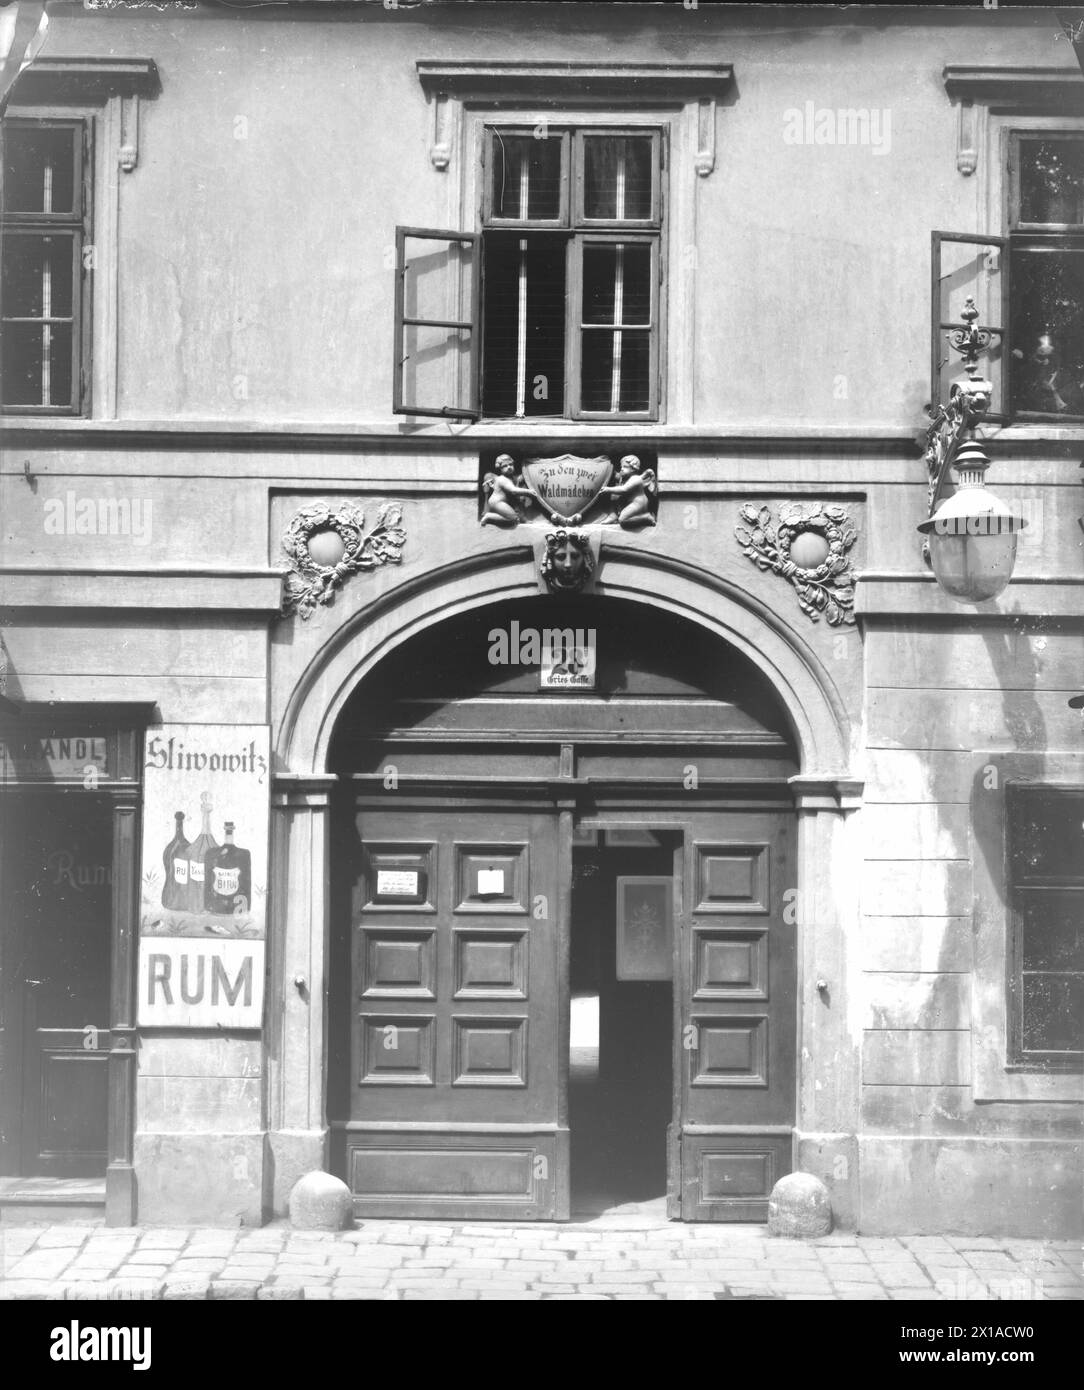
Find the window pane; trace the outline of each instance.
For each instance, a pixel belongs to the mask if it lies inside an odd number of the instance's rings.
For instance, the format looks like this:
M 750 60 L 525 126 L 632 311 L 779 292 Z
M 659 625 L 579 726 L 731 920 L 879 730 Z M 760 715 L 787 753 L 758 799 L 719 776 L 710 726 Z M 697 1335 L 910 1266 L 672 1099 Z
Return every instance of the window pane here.
M 1016 410 L 1068 416 L 1084 416 L 1084 251 L 1055 248 L 1014 248 L 1012 287 L 1012 324 L 1014 405 Z
M 651 253 L 649 245 L 586 245 L 583 252 L 583 322 L 593 324 L 628 324 L 649 325 L 651 321 Z
M 1010 792 L 1011 830 L 1013 851 L 1012 870 L 1014 880 L 1042 877 L 1077 878 L 1084 881 L 1084 793 L 1068 790 L 1061 792 L 1044 790 Z
M 70 406 L 72 402 L 72 374 L 71 369 L 72 329 L 70 325 L 45 326 L 4 322 L 3 327 L 2 358 L 3 404 L 10 405 Z
M 1029 223 L 1084 224 L 1084 140 L 1061 137 L 1038 140 L 1021 140 L 1019 144 L 1020 174 L 1020 221 Z
M 550 135 L 545 138 L 504 134 L 494 129 L 491 142 L 492 160 L 491 204 L 493 217 L 520 220 L 557 218 L 560 214 L 562 138 Z
M 5 318 L 48 317 L 70 318 L 72 314 L 73 247 L 71 237 L 21 235 L 8 232 L 3 237 L 2 307 Z
M 937 303 L 938 321 L 935 327 L 935 358 L 937 365 L 934 374 L 933 401 L 949 401 L 953 381 L 964 374 L 962 355 L 951 344 L 952 333 L 968 323 L 963 316 L 971 298 L 979 316 L 977 322 L 979 329 L 998 328 L 1001 333 L 991 334 L 987 348 L 980 350 L 978 361 L 980 375 L 992 380 L 993 388 L 991 411 L 998 414 L 1007 410 L 1003 381 L 1003 356 L 1007 349 L 1002 336 L 1009 328 L 1003 321 L 1003 278 L 1005 271 L 1000 255 L 1000 248 L 969 240 L 959 241 L 944 238 L 938 243 L 936 270 L 938 277 Z
M 591 219 L 617 220 L 650 218 L 652 211 L 653 143 L 650 137 L 636 136 L 589 136 L 584 138 L 584 216 Z
M 619 332 L 585 329 L 582 333 L 582 366 L 581 403 L 584 410 L 598 412 L 644 411 L 650 408 L 650 333 L 645 330 L 624 330 Z
M 521 404 L 524 416 L 559 415 L 564 411 L 566 283 L 566 242 L 562 236 L 541 234 L 530 237 L 487 234 L 484 245 L 484 362 L 483 407 L 486 415 L 515 416 Z
M 75 141 L 71 127 L 33 127 L 6 125 L 3 131 L 4 153 L 4 211 L 11 212 L 75 213 L 77 207 L 78 182 L 75 165 Z
M 1065 970 L 1084 971 L 1084 892 L 1058 892 L 1050 890 L 1030 890 L 1020 894 L 1019 905 L 1022 927 L 1022 962 L 1024 970 Z
M 1023 1046 L 1025 1051 L 1076 1051 L 1084 1049 L 1084 975 L 1025 974 L 1023 980 Z

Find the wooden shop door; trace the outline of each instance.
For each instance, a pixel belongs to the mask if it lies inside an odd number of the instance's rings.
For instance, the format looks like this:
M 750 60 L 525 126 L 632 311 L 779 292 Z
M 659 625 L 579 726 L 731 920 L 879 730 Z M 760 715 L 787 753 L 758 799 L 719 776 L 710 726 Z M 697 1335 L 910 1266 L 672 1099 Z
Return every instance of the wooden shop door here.
M 796 931 L 787 890 L 795 884 L 795 815 L 787 811 L 695 810 L 687 816 L 680 928 L 676 1055 L 681 1059 L 677 1120 L 671 1142 L 671 1215 L 702 1221 L 766 1221 L 768 1197 L 775 1182 L 792 1168 L 792 1132 L 795 1114 L 796 1021 Z
M 350 1032 L 345 1124 L 341 1125 L 340 1160 L 359 1215 L 547 1219 L 568 1215 L 567 1129 L 559 1118 L 560 914 L 567 912 L 572 817 L 566 817 L 569 847 L 559 851 L 559 816 L 552 808 L 460 799 L 406 805 L 398 792 L 384 799 L 356 801 L 347 854 L 352 854 L 350 920 Z
M 106 1173 L 113 849 L 111 806 L 106 799 L 82 794 L 61 797 L 38 794 L 25 797 L 22 814 L 4 816 L 4 871 L 3 1001 L 6 1084 L 3 1126 L 8 1168 L 28 1176 L 87 1177 Z

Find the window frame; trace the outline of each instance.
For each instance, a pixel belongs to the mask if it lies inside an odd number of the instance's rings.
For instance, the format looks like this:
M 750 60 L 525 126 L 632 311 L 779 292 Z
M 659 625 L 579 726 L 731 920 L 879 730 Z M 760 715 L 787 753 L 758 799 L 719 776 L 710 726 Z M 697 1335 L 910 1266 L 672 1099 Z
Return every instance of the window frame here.
M 946 330 L 965 327 L 963 322 L 942 319 L 942 264 L 941 247 L 945 242 L 986 247 L 997 251 L 999 260 L 997 271 L 1000 276 L 1000 324 L 992 325 L 979 318 L 978 327 L 997 333 L 1000 350 L 1001 393 L 1003 405 L 1012 405 L 1012 360 L 1010 336 L 1011 298 L 1011 241 L 1007 235 L 984 235 L 933 230 L 931 237 L 931 403 L 947 403 L 942 378 L 943 353 L 948 351 Z M 1012 418 L 1008 409 L 997 410 L 990 408 L 983 419 L 988 423 L 1007 424 Z M 957 364 L 957 376 L 964 374 L 962 357 Z
M 93 231 L 95 150 L 93 117 L 81 111 L 59 114 L 52 109 L 38 113 L 21 108 L 16 114 L 5 114 L 1 123 L 4 131 L 14 128 L 69 128 L 72 134 L 73 156 L 76 166 L 77 207 L 67 213 L 10 212 L 0 207 L 0 259 L 8 236 L 71 236 L 73 261 L 72 288 L 72 388 L 70 404 L 61 405 L 0 402 L 0 416 L 79 417 L 90 415 L 93 324 L 93 272 L 84 255 L 84 248 L 94 247 Z M 44 318 L 31 320 L 6 318 L 0 302 L 0 337 L 7 322 L 45 322 Z M 0 157 L 6 159 L 6 148 Z
M 393 413 L 476 421 L 480 413 L 481 371 L 481 237 L 481 233 L 398 225 L 395 230 L 395 278 L 393 308 Z M 410 326 L 444 327 L 454 331 L 470 333 L 469 360 L 467 375 L 468 405 L 434 407 L 407 405 L 404 400 L 404 330 Z M 436 241 L 470 246 L 470 320 L 430 320 L 405 316 L 406 244 L 407 240 Z M 450 364 L 447 376 L 454 376 Z
M 486 127 L 487 137 L 499 129 L 502 135 L 535 139 L 559 139 L 561 150 L 559 167 L 560 191 L 558 212 L 555 218 L 513 218 L 499 217 L 494 213 L 491 180 L 491 159 L 493 152 L 493 142 L 488 138 L 484 141 L 482 156 L 483 165 L 481 230 L 568 230 L 570 222 L 570 130 L 561 127 L 551 136 L 548 132 L 544 138 L 534 134 L 538 127 L 520 126 L 511 127 L 491 125 Z
M 600 237 L 618 241 L 651 240 L 657 245 L 652 274 L 653 331 L 649 369 L 649 406 L 645 411 L 589 412 L 580 408 L 582 354 L 578 316 L 566 312 L 564 406 L 561 413 L 518 416 L 489 414 L 484 401 L 485 357 L 484 328 L 480 345 L 479 386 L 480 422 L 489 425 L 510 424 L 516 427 L 575 425 L 591 426 L 657 423 L 665 419 L 667 341 L 668 257 L 667 176 L 669 165 L 670 124 L 664 112 L 626 113 L 564 109 L 534 118 L 501 111 L 482 110 L 469 113 L 476 127 L 474 141 L 466 141 L 468 155 L 473 146 L 475 179 L 480 176 L 481 184 L 464 206 L 475 206 L 484 249 L 484 233 L 524 231 L 568 236 L 566 285 L 570 303 L 582 304 L 582 254 L 576 253 L 579 240 Z M 569 138 L 562 175 L 562 207 L 567 213 L 565 221 L 488 219 L 491 202 L 489 155 L 492 131 L 531 135 L 541 125 Z M 651 220 L 583 219 L 583 135 L 651 136 L 654 179 Z M 483 268 L 481 313 L 484 325 L 485 276 Z
M 1080 1102 L 1081 1072 L 1010 1066 L 1009 1017 L 1011 910 L 1007 889 L 1008 815 L 1004 789 L 1011 780 L 1057 788 L 1078 788 L 1080 781 L 1080 758 L 1076 753 L 1022 752 L 982 747 L 965 756 L 971 769 L 972 794 L 969 799 L 973 825 L 973 958 L 971 983 L 971 1086 L 975 1102 Z
M 648 245 L 650 249 L 649 283 L 650 299 L 649 346 L 649 387 L 659 379 L 659 300 L 661 247 L 657 236 L 591 229 L 570 240 L 568 256 L 570 304 L 579 305 L 579 315 L 573 314 L 570 309 L 566 316 L 566 405 L 569 409 L 569 418 L 593 422 L 641 420 L 652 421 L 658 418 L 658 391 L 651 393 L 647 409 L 639 411 L 603 412 L 590 410 L 582 406 L 582 347 L 584 330 L 614 333 L 616 325 L 586 325 L 583 321 L 583 263 L 585 248 L 592 245 Z M 644 325 L 621 325 L 626 330 L 643 330 Z
M 1079 892 L 1084 906 L 1084 871 L 1077 876 L 1018 875 L 1014 863 L 1016 848 L 1014 842 L 1016 806 L 1022 807 L 1027 801 L 1040 795 L 1068 801 L 1084 798 L 1084 785 L 1056 784 L 1012 779 L 1005 784 L 1005 881 L 1007 905 L 1006 1015 L 1007 1021 L 1006 1069 L 1011 1072 L 1081 1074 L 1084 1070 L 1084 1050 L 1059 1053 L 1049 1049 L 1026 1051 L 1023 1044 L 1024 1026 L 1023 989 L 1023 917 L 1020 897 L 1025 894 Z
M 662 231 L 663 181 L 665 166 L 661 141 L 662 131 L 658 127 L 645 131 L 616 125 L 609 129 L 604 127 L 592 128 L 576 127 L 572 132 L 574 139 L 574 165 L 576 176 L 574 182 L 573 229 L 609 231 L 620 228 L 624 229 Z M 587 139 L 599 137 L 619 138 L 634 135 L 649 134 L 652 142 L 652 166 L 654 173 L 650 214 L 645 218 L 588 218 L 585 211 L 586 167 L 585 143 Z
M 1001 158 L 1004 186 L 1003 224 L 1011 255 L 1016 251 L 1071 250 L 1069 242 L 1075 240 L 1079 245 L 1079 253 L 1084 255 L 1084 227 L 1073 224 L 1024 223 L 1019 220 L 1021 160 L 1021 143 L 1061 137 L 1084 141 L 1084 130 L 1080 126 L 1060 125 L 1045 128 L 1014 121 L 1002 131 Z M 1026 425 L 1059 423 L 1084 429 L 1084 412 L 1073 414 L 1014 409 L 1010 361 L 1006 361 L 1006 419 Z M 1009 311 L 1006 321 L 1007 359 L 1012 359 L 1012 286 L 1006 276 Z M 1080 310 L 1084 316 L 1084 303 Z

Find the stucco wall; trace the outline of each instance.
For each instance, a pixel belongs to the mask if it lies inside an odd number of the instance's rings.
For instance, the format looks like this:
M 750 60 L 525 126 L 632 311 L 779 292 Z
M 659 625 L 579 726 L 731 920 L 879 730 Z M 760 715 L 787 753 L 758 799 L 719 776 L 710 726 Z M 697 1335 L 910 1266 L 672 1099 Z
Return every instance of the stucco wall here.
M 321 772 L 315 749 L 287 737 L 297 700 L 344 629 L 361 655 L 386 629 L 364 625 L 367 608 L 413 585 L 438 612 L 460 562 L 507 552 L 517 584 L 534 582 L 524 536 L 477 528 L 478 455 L 500 431 L 398 422 L 390 417 L 393 225 L 447 224 L 450 179 L 428 163 L 430 116 L 414 71 L 415 58 L 610 58 L 734 63 L 737 90 L 718 112 L 718 166 L 708 178 L 672 168 L 694 184 L 698 208 L 693 416 L 686 429 L 612 431 L 656 446 L 662 499 L 658 529 L 610 541 L 699 571 L 707 605 L 718 582 L 770 613 L 838 700 L 851 741 L 830 772 L 865 779 L 864 806 L 849 816 L 845 856 L 822 867 L 820 891 L 855 899 L 846 939 L 827 935 L 807 964 L 841 973 L 825 1047 L 802 1059 L 811 1127 L 803 1158 L 838 1186 L 837 1206 L 865 1229 L 1064 1230 L 1075 1214 L 1081 1105 L 1073 1084 L 991 1095 L 985 1019 L 1004 980 L 974 902 L 998 876 L 996 846 L 981 826 L 986 765 L 1080 783 L 1080 721 L 1065 702 L 1080 686 L 1082 540 L 1077 461 L 1083 430 L 1011 431 L 992 446 L 991 485 L 1041 524 L 1022 542 L 1016 580 L 999 600 L 973 611 L 949 603 L 922 567 L 914 525 L 926 514 L 925 468 L 913 442 L 928 394 L 929 230 L 979 226 L 976 186 L 955 169 L 956 118 L 940 77 L 945 63 L 1073 64 L 1047 12 L 816 14 L 794 11 L 537 11 L 530 40 L 504 6 L 385 12 L 377 6 L 318 15 L 56 12 L 45 53 L 150 55 L 162 71 L 162 94 L 142 105 L 139 167 L 120 185 L 118 420 L 28 425 L 4 448 L 0 480 L 0 621 L 11 664 L 7 694 L 25 700 L 156 700 L 165 720 L 270 721 L 282 772 Z M 271 1060 L 248 1040 L 165 1039 L 141 1054 L 137 1156 L 144 1219 L 175 1220 L 204 1200 L 208 1218 L 258 1220 L 274 1161 L 291 1173 L 320 1157 L 322 1037 L 270 1029 Z M 786 582 L 751 565 L 732 536 L 740 503 L 787 497 L 842 500 L 858 524 L 859 627 L 847 630 L 809 622 Z M 281 530 L 298 505 L 335 497 L 404 503 L 404 564 L 356 577 L 308 622 L 278 619 Z M 296 970 L 321 981 L 322 889 L 280 876 L 277 889 L 300 939 L 271 943 L 273 1008 L 299 1021 L 306 1007 L 288 983 Z M 891 148 L 786 145 L 783 113 L 810 100 L 818 107 L 879 107 L 891 112 Z M 152 502 L 147 538 L 46 523 L 73 500 Z M 289 835 L 319 864 L 323 833 L 298 812 Z M 317 673 L 328 706 L 341 692 Z

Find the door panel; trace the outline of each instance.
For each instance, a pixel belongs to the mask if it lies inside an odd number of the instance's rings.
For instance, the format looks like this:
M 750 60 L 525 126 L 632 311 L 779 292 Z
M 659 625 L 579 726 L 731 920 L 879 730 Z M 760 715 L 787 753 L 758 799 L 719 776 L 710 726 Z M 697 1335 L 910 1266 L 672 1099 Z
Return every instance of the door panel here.
M 755 1221 L 766 1220 L 768 1195 L 777 1179 L 790 1171 L 795 1099 L 796 997 L 796 929 L 784 920 L 785 894 L 795 876 L 793 814 L 784 812 L 694 811 L 687 820 L 679 998 L 682 1069 L 678 1142 L 674 1156 L 680 1167 L 681 1216 L 686 1220 Z
M 355 808 L 357 867 L 351 903 L 351 1036 L 348 1114 L 344 1127 L 344 1168 L 359 1214 L 543 1218 L 567 1211 L 567 1131 L 558 1124 L 558 817 L 554 811 L 436 805 L 411 808 L 368 801 Z
M 110 1034 L 93 1030 L 36 1028 L 32 1029 L 32 1046 L 28 1050 L 25 1084 L 24 1172 L 69 1177 L 92 1177 L 103 1173 L 106 1161 L 107 1083 Z
M 108 1094 L 110 948 L 112 927 L 112 817 L 110 803 L 96 796 L 27 798 L 24 815 L 9 817 L 4 932 L 5 1013 L 18 1027 L 8 1030 L 9 1057 L 18 1072 L 18 1084 L 7 1087 L 4 1103 L 17 1115 L 17 1163 L 20 1174 L 73 1177 L 96 1176 L 105 1173 Z

